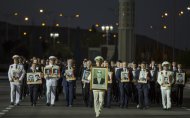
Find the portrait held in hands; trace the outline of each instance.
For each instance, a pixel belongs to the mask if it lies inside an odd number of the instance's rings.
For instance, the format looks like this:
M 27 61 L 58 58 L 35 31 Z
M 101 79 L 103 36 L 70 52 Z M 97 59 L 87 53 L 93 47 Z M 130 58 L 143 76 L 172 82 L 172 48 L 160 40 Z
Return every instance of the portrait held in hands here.
M 27 73 L 27 84 L 42 84 L 42 80 L 40 75 L 42 74 L 39 72 L 36 73 Z
M 92 74 L 91 89 L 104 90 L 108 89 L 107 88 L 108 78 L 108 69 L 106 68 L 92 68 Z
M 183 84 L 184 86 L 185 82 L 185 73 L 176 73 L 176 84 Z
M 148 73 L 149 72 L 141 71 L 139 77 L 138 83 L 147 83 L 147 77 Z

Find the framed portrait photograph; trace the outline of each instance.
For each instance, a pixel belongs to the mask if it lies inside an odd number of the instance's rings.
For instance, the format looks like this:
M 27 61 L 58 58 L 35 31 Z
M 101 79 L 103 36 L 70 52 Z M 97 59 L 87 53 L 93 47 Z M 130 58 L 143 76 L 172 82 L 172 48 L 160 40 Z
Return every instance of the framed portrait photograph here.
M 140 71 L 138 82 L 139 83 L 147 83 L 147 78 L 148 72 L 142 71 Z
M 170 84 L 169 77 L 170 76 L 163 76 L 163 86 L 165 87 L 172 86 Z
M 72 80 L 76 80 L 75 75 L 74 77 L 74 73 L 72 69 L 68 70 L 65 71 L 66 80 L 69 80 L 67 81 Z
M 121 72 L 121 82 L 129 82 L 128 72 Z
M 92 77 L 91 82 L 91 89 L 94 90 L 107 90 L 108 78 L 108 69 L 107 68 L 93 67 L 92 70 L 92 74 L 90 75 L 92 75 L 91 79 Z
M 41 73 L 39 72 L 35 72 L 37 73 L 27 73 L 27 84 L 42 84 Z
M 52 75 L 52 68 L 50 67 L 44 67 L 44 77 L 46 78 L 47 77 L 51 77 Z
M 13 70 L 12 71 L 13 81 L 15 82 L 19 82 L 19 70 L 15 69 Z
M 55 78 L 60 78 L 60 70 L 59 66 L 54 66 L 52 69 L 52 77 Z
M 86 70 L 85 70 L 82 77 L 82 81 L 85 82 L 89 82 L 88 78 L 90 74 L 90 71 Z
M 176 84 L 183 84 L 184 86 L 185 82 L 185 73 L 176 73 Z
M 113 72 L 108 72 L 108 83 L 112 83 L 113 76 Z

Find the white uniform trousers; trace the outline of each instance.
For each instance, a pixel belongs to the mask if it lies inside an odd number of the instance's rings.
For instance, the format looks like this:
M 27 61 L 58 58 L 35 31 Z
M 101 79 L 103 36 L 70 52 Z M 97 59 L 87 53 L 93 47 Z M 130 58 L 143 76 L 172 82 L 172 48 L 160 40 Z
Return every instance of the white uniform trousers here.
M 51 103 L 49 104 L 54 105 L 55 101 L 56 92 L 57 80 L 55 79 L 53 79 L 49 78 L 51 79 L 46 79 L 46 93 L 47 103 Z
M 171 89 L 161 89 L 162 99 L 163 108 L 166 109 L 172 108 L 171 107 Z
M 20 100 L 20 93 L 21 95 L 20 90 L 21 92 L 20 88 L 21 90 L 21 85 L 19 84 L 10 83 L 10 87 L 11 89 L 10 93 L 11 99 L 11 103 L 19 104 Z M 15 96 L 15 95 L 16 95 L 17 96 Z M 15 98 L 15 101 L 14 99 Z
M 97 118 L 98 117 L 103 107 L 104 101 L 104 96 L 105 92 L 101 90 L 93 90 L 94 100 L 94 107 Z

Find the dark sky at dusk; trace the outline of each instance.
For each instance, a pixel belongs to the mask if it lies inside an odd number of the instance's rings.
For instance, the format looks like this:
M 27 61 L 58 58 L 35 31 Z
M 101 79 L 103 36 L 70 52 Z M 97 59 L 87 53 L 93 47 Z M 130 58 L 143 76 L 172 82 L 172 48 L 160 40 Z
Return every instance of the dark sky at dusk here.
M 75 18 L 70 19 L 70 26 L 73 27 L 79 26 L 87 29 L 91 27 L 91 25 L 98 23 L 98 24 L 103 25 L 107 24 L 110 25 L 112 24 L 116 32 L 118 27 L 114 24 L 118 21 L 118 0 L 1 0 L 0 7 L 0 21 L 8 21 L 12 23 L 19 24 L 24 24 L 24 16 L 28 16 L 30 18 L 30 22 L 28 24 L 40 25 L 42 21 L 45 21 L 48 25 L 52 25 L 54 22 L 58 23 L 62 26 L 68 26 L 67 18 L 63 17 L 59 17 L 59 13 L 63 13 L 66 16 L 71 16 L 75 14 L 80 14 L 80 18 L 77 19 Z M 171 45 L 173 28 L 173 23 L 174 19 L 173 15 L 174 1 L 178 1 L 175 3 L 177 4 L 175 16 L 176 22 L 175 27 L 176 31 L 176 35 L 175 46 L 182 49 L 188 48 L 190 49 L 190 17 L 190 11 L 188 12 L 186 8 L 190 4 L 190 0 L 136 0 L 135 29 L 136 33 L 148 36 L 156 39 L 169 45 Z M 168 18 L 162 20 L 161 16 L 164 12 L 168 12 Z M 183 16 L 178 16 L 178 12 L 183 10 L 184 14 Z M 169 28 L 165 30 L 161 28 L 165 23 Z M 40 14 L 39 11 L 40 8 L 44 9 L 44 14 Z M 20 16 L 15 17 L 13 14 L 14 12 L 18 12 Z M 152 29 L 149 27 L 152 26 Z

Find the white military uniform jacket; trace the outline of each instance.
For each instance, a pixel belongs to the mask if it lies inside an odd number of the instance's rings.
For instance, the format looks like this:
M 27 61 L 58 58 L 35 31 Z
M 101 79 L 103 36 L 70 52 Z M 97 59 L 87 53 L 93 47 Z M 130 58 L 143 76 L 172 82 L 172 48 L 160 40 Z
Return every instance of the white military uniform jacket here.
M 161 89 L 171 89 L 171 86 L 174 82 L 174 75 L 172 71 L 168 71 L 162 70 L 164 71 L 160 71 L 158 74 L 158 77 L 157 82 L 161 85 Z M 163 86 L 165 77 L 169 77 L 169 80 L 170 86 Z
M 57 81 L 59 78 L 45 77 L 46 81 L 46 85 L 53 86 L 57 86 Z M 56 65 L 50 65 L 52 64 L 45 66 L 49 68 L 54 67 L 60 67 Z
M 11 84 L 19 85 L 22 84 L 18 81 L 22 81 L 26 72 L 25 73 L 24 66 L 21 64 L 13 64 L 9 66 L 8 75 L 9 80 Z

